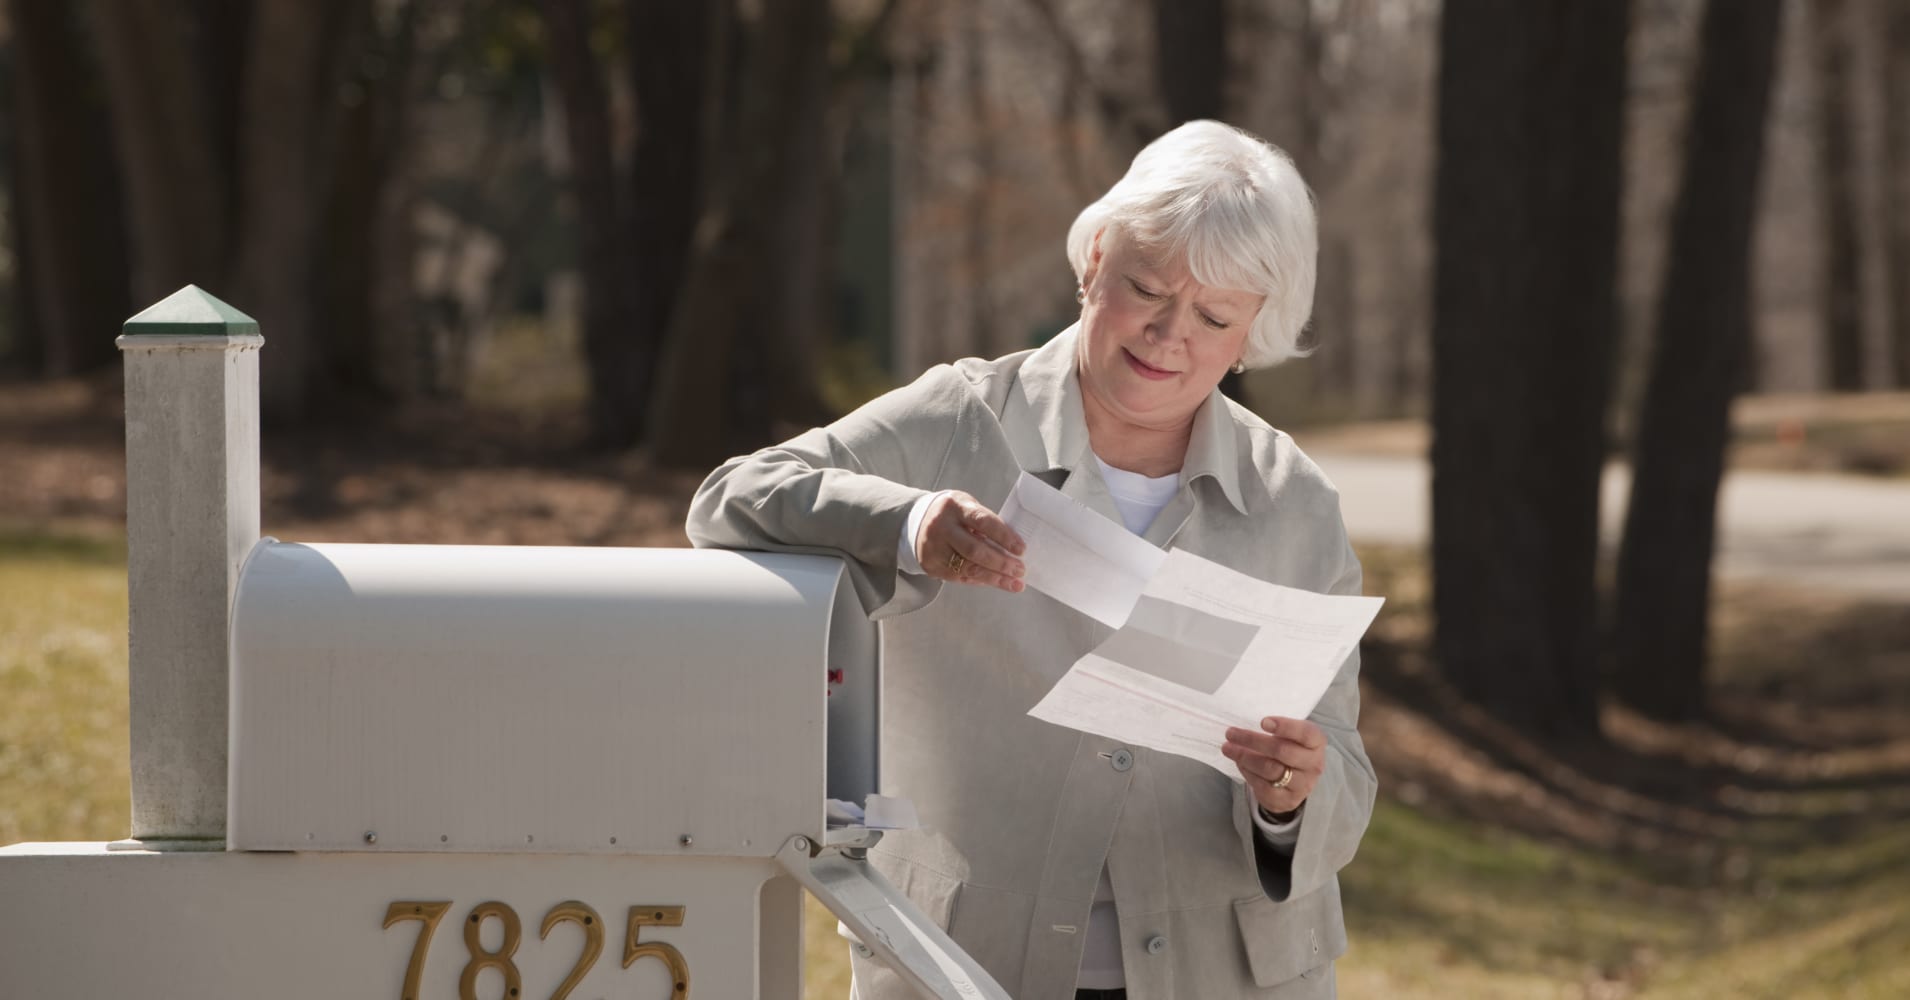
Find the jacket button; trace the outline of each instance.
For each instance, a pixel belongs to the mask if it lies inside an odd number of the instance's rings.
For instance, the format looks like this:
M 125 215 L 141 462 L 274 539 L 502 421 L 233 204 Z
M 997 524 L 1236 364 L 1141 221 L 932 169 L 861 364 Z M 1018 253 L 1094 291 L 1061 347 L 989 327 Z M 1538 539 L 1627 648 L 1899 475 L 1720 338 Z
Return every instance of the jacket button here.
M 1167 947 L 1167 941 L 1164 936 L 1154 935 L 1147 939 L 1144 946 L 1148 953 L 1158 955 L 1165 951 Z
M 1111 765 L 1118 772 L 1126 772 L 1133 766 L 1133 755 L 1130 750 L 1123 748 L 1113 752 L 1111 756 Z

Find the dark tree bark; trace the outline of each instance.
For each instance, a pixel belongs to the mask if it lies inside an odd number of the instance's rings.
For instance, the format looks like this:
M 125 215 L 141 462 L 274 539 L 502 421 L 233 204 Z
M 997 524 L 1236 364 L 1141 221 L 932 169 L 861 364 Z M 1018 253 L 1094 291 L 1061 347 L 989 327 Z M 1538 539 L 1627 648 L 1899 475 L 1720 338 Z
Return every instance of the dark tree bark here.
M 1224 85 L 1228 69 L 1226 4 L 1224 0 L 1156 0 L 1152 3 L 1156 42 L 1155 61 L 1161 97 L 1167 109 L 1170 128 L 1190 120 L 1223 118 Z
M 129 0 L 120 4 L 93 6 L 93 22 L 111 98 L 113 125 L 128 208 L 133 266 L 133 298 L 142 308 L 193 282 L 222 295 L 232 238 L 234 156 L 230 139 L 216 127 L 208 96 L 213 87 L 203 78 L 210 59 L 229 64 L 237 54 L 202 51 L 197 8 L 187 0 Z M 256 306 L 234 302 L 247 311 Z
M 1883 185 L 1885 212 L 1886 282 L 1890 297 L 1891 344 L 1893 349 L 1893 385 L 1910 390 L 1910 114 L 1905 111 L 1910 108 L 1910 3 L 1892 2 L 1881 4 L 1884 36 L 1882 75 L 1884 119 L 1883 154 Z
M 337 87 L 343 61 L 353 52 L 368 5 L 307 3 L 302 0 L 129 0 L 95 7 L 93 25 L 100 41 L 131 224 L 135 301 L 148 304 L 191 282 L 206 287 L 258 319 L 269 346 L 261 358 L 261 406 L 266 416 L 283 422 L 306 415 L 314 400 L 329 396 L 328 368 L 319 362 L 317 308 L 323 283 L 320 246 L 341 116 Z
M 1508 723 L 1532 731 L 1574 739 L 1597 736 L 1594 567 L 1606 409 L 1616 335 L 1615 281 L 1628 3 L 1534 4 L 1519 0 L 1453 0 L 1445 6 L 1441 34 L 1434 217 L 1436 247 L 1434 336 L 1433 547 L 1437 656 L 1456 689 Z
M 690 264 L 671 324 L 651 413 L 652 454 L 661 464 L 705 468 L 729 454 L 770 442 L 780 421 L 811 424 L 821 408 L 797 402 L 814 396 L 815 299 L 829 263 L 808 252 L 821 216 L 825 164 L 814 161 L 823 154 L 830 22 L 827 0 L 792 0 L 764 6 L 756 21 L 714 32 L 713 79 L 723 79 L 730 44 L 739 45 L 733 105 L 717 87 L 705 98 L 718 108 L 734 108 L 714 133 L 718 138 L 705 175 L 711 185 L 696 227 Z
M 392 183 L 410 149 L 411 115 L 421 74 L 418 22 L 445 0 L 408 0 L 398 7 L 389 33 L 368 30 L 362 58 L 346 78 L 340 97 L 346 108 L 331 178 L 324 247 L 325 294 L 317 305 L 322 328 L 329 332 L 320 341 L 329 387 L 354 400 L 384 402 L 403 396 L 408 386 L 403 376 L 402 323 L 387 305 L 393 284 L 402 285 L 408 295 L 411 272 L 408 260 L 393 257 L 393 227 L 408 225 Z M 371 0 L 350 0 L 361 8 L 359 23 L 370 24 Z
M 100 368 L 116 361 L 114 342 L 120 323 L 132 313 L 122 203 L 112 144 L 104 123 L 105 102 L 93 72 L 94 62 L 71 5 L 61 0 L 11 0 L 7 9 L 13 32 L 16 196 L 14 204 L 24 239 L 15 250 L 27 266 L 18 292 L 32 321 L 22 324 L 21 336 L 34 340 L 37 365 L 45 375 L 66 375 Z
M 25 212 L 16 209 L 7 213 L 7 235 L 15 249 L 11 288 L 5 289 L 5 305 L 9 312 L 0 322 L 12 324 L 0 334 L 0 378 L 33 376 L 42 372 L 41 342 L 32 332 L 39 327 L 31 291 L 35 282 L 33 254 L 21 250 L 31 246 L 32 236 L 27 230 Z M 19 116 L 0 116 L 0 155 L 4 155 L 6 190 L 10 205 L 22 205 L 27 197 L 22 181 L 24 152 Z M 11 47 L 0 47 L 0 108 L 14 105 L 18 74 L 16 53 Z
M 636 406 L 635 439 L 647 437 L 648 405 L 655 389 L 655 375 L 690 257 L 692 232 L 704 194 L 704 154 L 710 150 L 709 125 L 717 109 L 712 106 L 712 34 L 723 22 L 711 4 L 655 0 L 630 0 L 626 7 L 631 76 L 637 109 L 637 131 L 630 178 L 634 256 L 631 279 L 636 311 L 626 389 Z
M 1155 62 L 1160 92 L 1172 128 L 1188 121 L 1206 119 L 1225 120 L 1225 85 L 1228 69 L 1226 4 L 1221 0 L 1154 0 Z M 1236 400 L 1245 400 L 1242 377 L 1231 372 L 1223 375 L 1219 387 L 1224 394 Z
M 353 50 L 370 5 L 312 4 L 305 0 L 253 0 L 247 47 L 247 68 L 238 124 L 240 139 L 236 258 L 231 262 L 236 301 L 258 321 L 269 345 L 260 357 L 261 413 L 283 422 L 302 418 L 337 393 L 320 339 L 325 333 L 318 320 L 323 288 L 325 219 L 343 115 L 336 93 L 346 53 Z
M 1860 238 L 1850 70 L 1853 56 L 1851 11 L 1845 0 L 1817 0 L 1807 6 L 1815 74 L 1818 170 L 1823 245 L 1823 308 L 1827 370 L 1830 387 L 1843 392 L 1863 389 L 1864 344 Z
M 1712 0 L 1707 6 L 1680 187 L 1659 306 L 1654 354 L 1633 454 L 1634 475 L 1618 569 L 1612 684 L 1617 697 L 1654 717 L 1681 720 L 1699 717 L 1704 709 L 1707 630 L 1717 494 L 1728 444 L 1730 404 L 1748 372 L 1751 338 L 1751 251 L 1765 131 L 1782 9 L 1781 0 Z
M 804 0 L 784 16 L 766 19 L 763 26 L 778 32 L 758 39 L 786 38 L 790 51 L 779 75 L 785 96 L 782 113 L 789 117 L 776 211 L 770 213 L 770 259 L 761 272 L 773 279 L 770 325 L 764 326 L 760 349 L 743 353 L 736 377 L 739 396 L 764 400 L 764 412 L 751 419 L 748 407 L 735 444 L 753 449 L 833 419 L 820 397 L 819 374 L 835 292 L 836 176 L 840 166 L 839 142 L 832 141 L 832 124 L 837 117 L 831 75 L 831 48 L 834 26 L 829 3 Z
M 602 68 L 591 47 L 587 5 L 580 0 L 542 0 L 550 47 L 551 65 L 563 103 L 571 189 L 580 242 L 578 259 L 584 294 L 583 340 L 590 385 L 590 421 L 594 445 L 621 448 L 639 441 L 649 352 L 639 338 L 641 333 L 634 286 L 635 251 L 624 187 L 620 182 L 613 147 L 611 119 Z
M 997 171 L 994 127 L 991 117 L 986 54 L 988 45 L 983 3 L 966 6 L 962 22 L 963 92 L 969 136 L 966 144 L 972 180 L 964 193 L 968 209 L 962 227 L 966 273 L 964 277 L 969 323 L 965 353 L 993 356 L 998 341 L 993 296 L 993 212 Z

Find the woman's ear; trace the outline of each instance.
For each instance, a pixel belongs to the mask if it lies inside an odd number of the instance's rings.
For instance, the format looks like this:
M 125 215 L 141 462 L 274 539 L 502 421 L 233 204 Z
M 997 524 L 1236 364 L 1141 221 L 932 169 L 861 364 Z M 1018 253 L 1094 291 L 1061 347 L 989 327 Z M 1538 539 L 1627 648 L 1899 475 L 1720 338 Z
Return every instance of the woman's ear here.
M 1105 227 L 1095 233 L 1090 245 L 1088 259 L 1080 280 L 1080 284 L 1084 289 L 1092 285 L 1103 260 L 1102 237 L 1106 231 Z

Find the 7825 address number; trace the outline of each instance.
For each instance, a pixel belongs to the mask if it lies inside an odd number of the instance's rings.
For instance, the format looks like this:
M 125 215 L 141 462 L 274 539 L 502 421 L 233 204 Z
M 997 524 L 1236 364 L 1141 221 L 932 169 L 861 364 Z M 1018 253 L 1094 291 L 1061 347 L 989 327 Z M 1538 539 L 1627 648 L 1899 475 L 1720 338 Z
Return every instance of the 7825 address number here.
M 476 987 L 478 975 L 486 968 L 496 969 L 504 979 L 506 1000 L 522 1000 L 522 978 L 514 960 L 522 934 L 520 918 L 509 905 L 495 900 L 474 905 L 464 923 L 463 935 L 469 958 L 459 978 L 459 1000 L 477 1000 Z M 645 926 L 682 927 L 686 906 L 643 905 L 629 907 L 622 967 L 626 969 L 642 958 L 654 958 L 667 964 L 674 987 L 669 1000 L 688 1000 L 689 972 L 687 961 L 675 945 L 638 940 Z M 559 923 L 574 922 L 584 931 L 584 946 L 570 972 L 549 1000 L 566 1000 L 601 954 L 605 935 L 603 921 L 590 905 L 572 899 L 553 906 L 543 918 L 539 939 L 544 940 Z M 401 1000 L 419 1000 L 421 977 L 431 939 L 441 919 L 452 905 L 451 901 L 397 901 L 390 903 L 383 923 L 386 930 L 403 921 L 418 921 L 421 925 L 403 981 Z M 494 918 L 502 922 L 504 938 L 496 950 L 485 949 L 479 936 L 486 920 Z

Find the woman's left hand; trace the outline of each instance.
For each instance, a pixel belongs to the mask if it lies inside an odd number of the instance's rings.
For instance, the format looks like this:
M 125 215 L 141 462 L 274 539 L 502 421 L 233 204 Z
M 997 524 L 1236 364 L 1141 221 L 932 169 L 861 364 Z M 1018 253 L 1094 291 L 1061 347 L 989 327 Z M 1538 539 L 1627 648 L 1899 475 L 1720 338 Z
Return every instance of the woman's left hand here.
M 1261 720 L 1263 732 L 1240 728 L 1228 728 L 1222 754 L 1234 761 L 1255 799 L 1267 812 L 1275 814 L 1289 813 L 1299 808 L 1314 788 L 1324 768 L 1326 741 L 1325 733 L 1311 721 L 1281 717 L 1268 717 Z M 1290 768 L 1290 775 L 1281 787 L 1283 776 L 1287 776 Z

